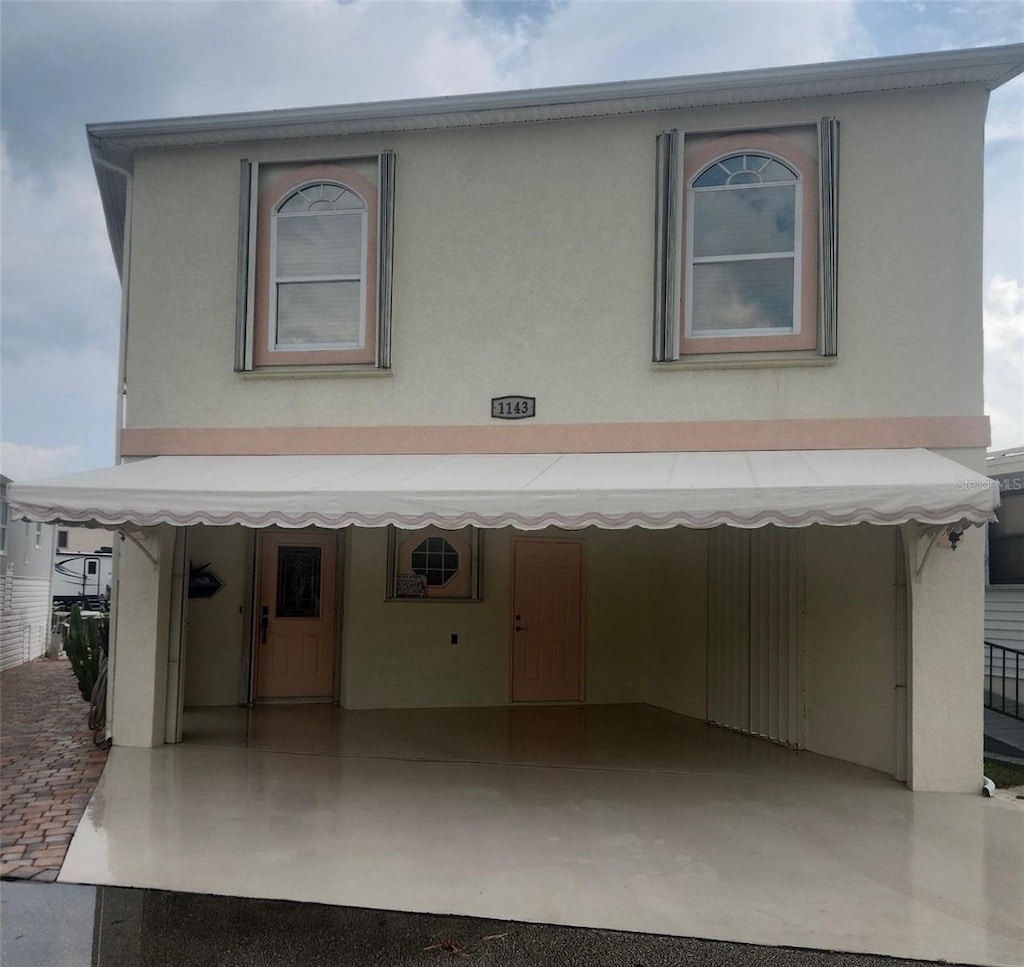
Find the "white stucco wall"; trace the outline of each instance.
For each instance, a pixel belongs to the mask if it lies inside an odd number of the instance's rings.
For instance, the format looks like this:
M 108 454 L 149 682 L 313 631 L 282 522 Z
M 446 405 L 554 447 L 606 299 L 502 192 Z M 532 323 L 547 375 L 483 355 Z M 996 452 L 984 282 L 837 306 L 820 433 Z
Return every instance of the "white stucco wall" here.
M 805 548 L 806 560 L 803 677 L 805 692 L 806 749 L 892 773 L 896 766 L 896 637 L 897 633 L 896 532 L 894 528 L 862 525 L 838 528 L 813 527 L 808 530 Z
M 511 542 L 517 533 L 507 529 L 482 531 L 483 597 L 480 602 L 431 602 L 385 601 L 386 531 L 353 529 L 349 532 L 342 654 L 342 703 L 349 708 L 396 707 L 439 707 L 465 705 L 502 705 L 508 701 Z M 644 558 L 652 536 L 640 531 L 612 532 L 589 530 L 570 534 L 552 530 L 522 536 L 542 538 L 556 536 L 578 537 L 584 541 L 587 572 L 584 671 L 586 703 L 646 702 L 647 652 L 656 629 L 651 619 L 652 586 L 648 578 L 653 564 Z M 451 633 L 458 633 L 458 644 L 451 644 Z
M 538 423 L 897 416 L 974 415 L 982 413 L 981 269 L 982 135 L 986 95 L 980 88 L 959 87 L 548 123 L 140 153 L 135 171 L 127 374 L 130 427 L 416 425 L 487 424 L 491 396 L 514 392 L 538 396 Z M 650 362 L 654 219 L 654 137 L 667 127 L 693 131 L 812 121 L 828 113 L 840 118 L 840 360 L 831 366 L 713 371 L 655 371 Z M 377 378 L 274 379 L 233 374 L 240 157 L 266 161 L 374 153 L 387 146 L 398 153 L 392 376 Z
M 930 536 L 915 524 L 903 526 L 907 558 L 910 637 L 909 785 L 919 791 L 980 792 L 983 744 L 983 709 L 982 705 L 984 588 L 984 530 L 977 527 L 968 528 L 955 550 L 940 544 L 924 559 Z
M 509 635 L 509 579 L 513 530 L 482 531 L 483 598 L 480 602 L 385 601 L 387 537 L 385 529 L 348 529 L 344 535 L 341 671 L 341 703 L 349 708 L 502 705 L 508 701 Z M 584 670 L 587 703 L 647 702 L 699 717 L 704 716 L 706 683 L 704 534 L 679 528 L 670 531 L 587 531 L 572 535 L 550 530 L 530 536 L 578 536 L 584 541 L 587 571 Z M 207 562 L 226 585 L 214 598 L 189 601 L 185 680 L 185 705 L 225 705 L 244 700 L 248 660 L 244 613 L 251 606 L 246 592 L 251 558 L 244 529 L 193 527 L 190 532 L 189 553 L 193 563 Z
M 247 701 L 248 646 L 245 640 L 252 574 L 251 532 L 241 527 L 216 528 L 199 525 L 189 529 L 189 556 L 193 565 L 207 564 L 225 585 L 212 598 L 189 599 L 187 619 L 184 704 L 205 706 L 232 705 Z
M 345 564 L 346 584 L 342 625 L 342 705 L 351 708 L 406 707 L 433 707 L 504 704 L 507 700 L 507 597 L 502 593 L 507 584 L 508 562 L 492 534 L 485 535 L 484 558 L 484 600 L 480 602 L 385 602 L 387 535 L 386 529 L 351 530 L 347 534 Z M 450 644 L 451 633 L 459 634 L 459 644 Z

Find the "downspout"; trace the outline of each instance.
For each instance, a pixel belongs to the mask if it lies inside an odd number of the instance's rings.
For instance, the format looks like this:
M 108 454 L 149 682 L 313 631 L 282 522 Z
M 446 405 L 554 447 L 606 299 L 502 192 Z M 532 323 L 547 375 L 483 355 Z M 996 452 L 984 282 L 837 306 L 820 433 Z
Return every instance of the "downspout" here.
M 90 148 L 94 165 L 110 171 L 124 178 L 126 182 L 125 209 L 121 256 L 120 277 L 122 293 L 120 311 L 119 351 L 115 421 L 115 444 L 114 455 L 115 465 L 122 463 L 121 432 L 124 425 L 126 397 L 126 371 L 131 250 L 131 235 L 133 192 L 133 179 L 131 171 L 116 165 L 98 156 L 96 144 L 91 141 Z M 109 631 L 106 718 L 106 733 L 108 740 L 113 738 L 113 712 L 115 705 L 117 622 L 120 574 L 119 560 L 120 552 L 119 542 L 114 541 L 112 557 L 111 613 L 114 618 L 111 622 Z

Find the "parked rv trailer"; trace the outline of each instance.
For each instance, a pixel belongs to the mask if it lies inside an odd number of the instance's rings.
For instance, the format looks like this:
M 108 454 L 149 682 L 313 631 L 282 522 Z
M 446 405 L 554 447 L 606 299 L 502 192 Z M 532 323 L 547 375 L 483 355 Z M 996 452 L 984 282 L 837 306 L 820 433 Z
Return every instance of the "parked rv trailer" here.
M 55 557 L 53 587 L 53 603 L 56 608 L 68 607 L 76 602 L 92 609 L 105 609 L 109 604 L 112 576 L 112 554 L 108 551 L 84 553 L 57 550 Z

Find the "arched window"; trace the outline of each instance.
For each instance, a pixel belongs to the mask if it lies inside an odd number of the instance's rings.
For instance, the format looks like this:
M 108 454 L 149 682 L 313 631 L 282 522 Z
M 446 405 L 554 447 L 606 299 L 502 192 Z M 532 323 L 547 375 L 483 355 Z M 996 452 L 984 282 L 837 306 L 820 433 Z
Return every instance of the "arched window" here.
M 378 357 L 380 326 L 379 310 L 381 254 L 378 243 L 380 232 L 379 190 L 373 180 L 383 167 L 368 159 L 353 159 L 347 163 L 275 164 L 259 165 L 250 173 L 252 190 L 249 224 L 255 223 L 255 232 L 248 235 L 251 302 L 246 309 L 251 350 L 242 347 L 240 370 L 287 366 L 371 365 L 388 359 L 386 350 Z M 390 214 L 383 220 L 390 239 Z M 385 262 L 390 266 L 390 248 Z
M 800 331 L 800 223 L 802 186 L 797 171 L 764 153 L 736 153 L 713 161 L 691 183 L 690 203 L 692 242 L 689 284 L 688 329 L 689 336 L 767 335 Z
M 680 354 L 815 350 L 818 336 L 818 177 L 816 160 L 795 142 L 799 140 L 763 131 L 714 138 L 687 152 L 684 164 L 684 246 L 680 338 Z
M 273 349 L 359 349 L 365 344 L 363 320 L 365 316 L 367 241 L 367 202 L 356 192 L 340 182 L 317 181 L 303 185 L 285 196 L 274 208 L 272 233 L 273 287 L 271 303 L 271 336 Z

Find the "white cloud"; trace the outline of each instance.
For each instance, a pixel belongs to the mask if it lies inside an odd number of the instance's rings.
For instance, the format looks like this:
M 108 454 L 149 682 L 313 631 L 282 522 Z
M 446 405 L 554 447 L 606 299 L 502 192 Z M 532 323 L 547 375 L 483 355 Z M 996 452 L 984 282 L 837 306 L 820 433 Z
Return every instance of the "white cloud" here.
M 70 463 L 81 454 L 82 448 L 77 445 L 67 445 L 51 447 L 32 445 L 23 445 L 5 441 L 0 444 L 0 471 L 13 481 L 26 480 L 55 475 L 65 471 Z
M 992 426 L 992 448 L 1003 449 L 1024 443 L 1024 289 L 1018 280 L 997 275 L 989 284 L 984 307 L 985 367 L 985 390 L 986 410 L 990 417 Z
M 682 75 L 829 60 L 861 49 L 865 41 L 856 19 L 856 5 L 846 0 L 824 3 L 763 3 L 643 2 L 572 3 L 556 9 L 538 39 L 530 47 L 520 71 L 529 86 L 567 84 L 649 77 Z

